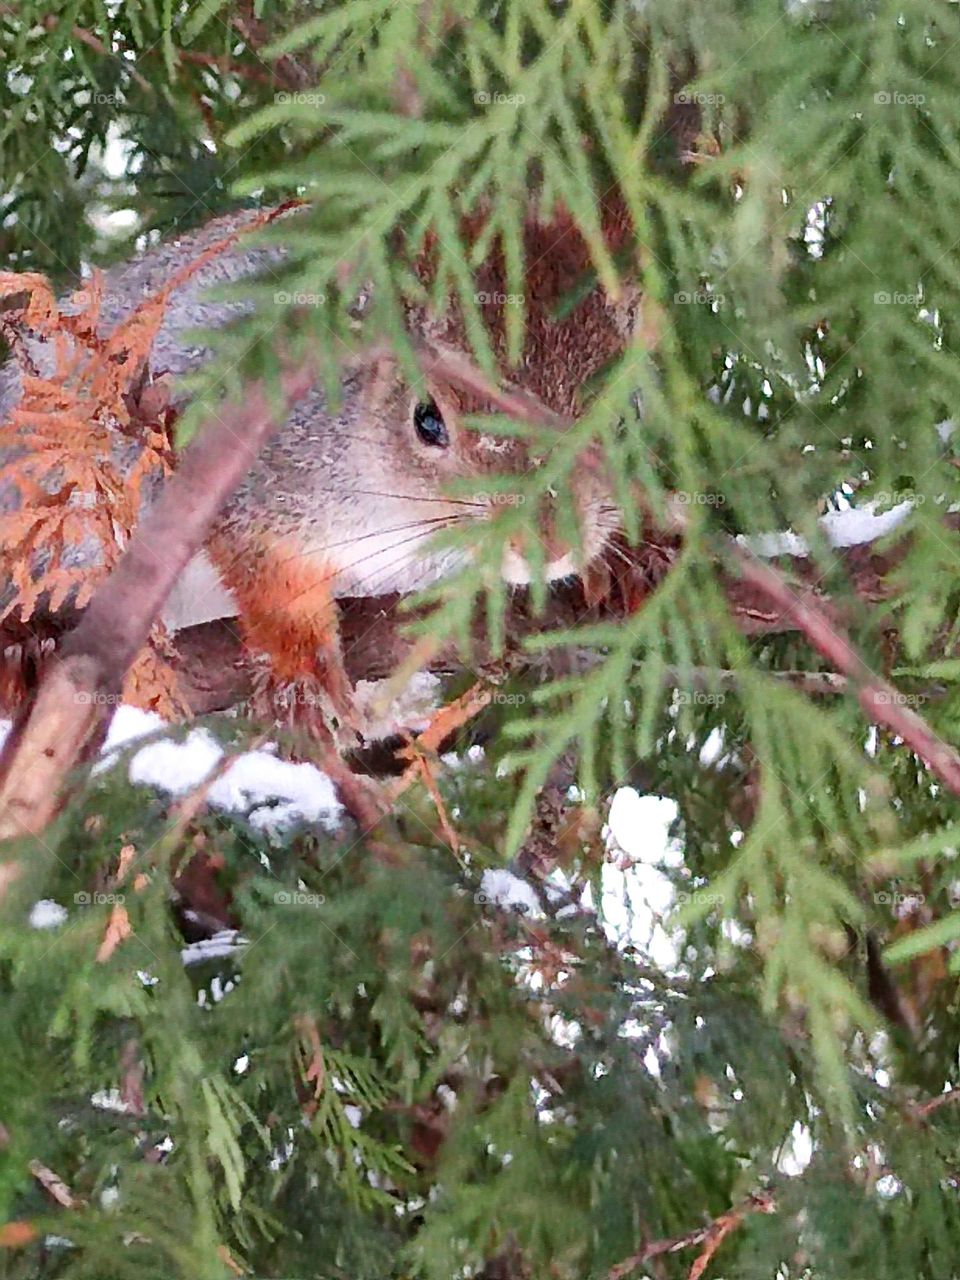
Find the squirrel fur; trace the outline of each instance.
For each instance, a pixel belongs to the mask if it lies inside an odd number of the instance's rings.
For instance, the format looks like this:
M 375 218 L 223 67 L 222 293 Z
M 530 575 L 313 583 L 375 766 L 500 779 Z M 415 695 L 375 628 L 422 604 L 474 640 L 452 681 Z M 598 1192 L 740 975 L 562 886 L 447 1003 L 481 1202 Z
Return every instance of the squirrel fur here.
M 209 555 L 236 601 L 248 646 L 267 654 L 275 677 L 282 682 L 317 678 L 341 714 L 348 714 L 350 687 L 339 659 L 335 601 L 338 596 L 410 593 L 431 584 L 460 564 L 460 553 L 430 547 L 434 531 L 490 516 L 483 476 L 520 473 L 533 464 L 520 441 L 483 436 L 461 427 L 462 416 L 491 406 L 451 385 L 429 384 L 430 401 L 441 419 L 442 445 L 422 438 L 415 424 L 424 402 L 406 386 L 393 356 L 381 352 L 352 356 L 343 364 L 340 408 L 332 413 L 318 384 L 295 404 L 219 517 L 209 540 Z M 503 322 L 507 274 L 498 251 L 492 251 L 474 275 L 481 311 L 506 383 L 533 393 L 555 413 L 573 417 L 580 410 L 584 384 L 625 348 L 635 317 L 635 296 L 613 302 L 598 284 L 559 320 L 554 313 L 590 270 L 590 254 L 570 219 L 561 214 L 543 221 L 531 216 L 525 229 L 526 332 L 521 360 L 508 369 Z M 261 215 L 248 209 L 212 221 L 104 273 L 98 331 L 105 335 L 160 289 L 168 288 L 165 311 L 149 355 L 150 375 L 170 380 L 176 402 L 178 377 L 202 364 L 208 353 L 194 341 L 192 331 L 222 327 L 248 310 L 246 302 L 210 300 L 210 287 L 278 270 L 284 250 L 254 242 L 243 234 Z M 599 554 L 615 525 L 607 487 L 596 468 L 585 467 L 575 478 L 574 494 L 582 528 L 579 560 L 547 524 L 529 535 L 543 538 L 549 578 L 567 577 Z M 440 316 L 411 308 L 407 318 L 412 332 L 442 349 L 467 351 L 463 318 L 453 304 Z M 0 371 L 0 423 L 15 408 L 23 391 L 17 362 L 10 360 Z M 622 209 L 614 202 L 602 210 L 606 238 L 615 253 L 632 234 Z M 522 544 L 515 541 L 504 552 L 502 575 L 513 584 L 530 581 Z M 49 344 L 28 337 L 25 346 L 40 375 L 51 376 L 54 360 Z M 167 286 L 180 269 L 234 234 L 236 238 L 173 288 Z M 449 481 L 468 477 L 478 482 L 475 500 L 450 497 Z M 429 243 L 415 267 L 428 284 L 433 264 Z

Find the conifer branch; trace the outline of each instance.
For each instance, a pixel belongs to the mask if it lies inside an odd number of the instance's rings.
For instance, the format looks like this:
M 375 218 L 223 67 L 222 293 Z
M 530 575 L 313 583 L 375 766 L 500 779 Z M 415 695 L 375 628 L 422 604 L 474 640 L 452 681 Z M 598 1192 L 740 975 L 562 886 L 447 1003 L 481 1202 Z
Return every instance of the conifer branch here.
M 954 795 L 960 796 L 960 753 L 937 734 L 916 711 L 906 705 L 903 698 L 893 686 L 869 667 L 836 620 L 832 619 L 808 589 L 792 586 L 780 572 L 740 546 L 734 554 L 742 577 L 797 626 L 816 650 L 856 687 L 858 700 L 871 722 L 898 735 Z
M 448 348 L 421 342 L 417 347 L 419 361 L 425 374 L 438 379 L 447 381 L 459 389 L 469 392 L 483 399 L 503 413 L 519 421 L 534 425 L 566 430 L 573 426 L 573 421 L 551 409 L 535 395 L 525 389 L 501 387 L 484 373 L 467 354 Z
M 738 1206 L 717 1217 L 709 1225 L 682 1236 L 650 1242 L 635 1254 L 612 1268 L 608 1274 L 608 1280 L 623 1280 L 648 1261 L 664 1254 L 674 1253 L 696 1245 L 705 1246 L 689 1271 L 689 1280 L 700 1280 L 709 1262 L 727 1235 L 742 1223 L 745 1217 L 752 1213 L 772 1214 L 777 1211 L 776 1202 L 771 1192 L 762 1191 L 753 1193 Z
M 244 406 L 231 417 L 220 417 L 187 448 L 182 464 L 136 532 L 113 573 L 95 593 L 76 630 L 67 637 L 57 660 L 11 731 L 0 757 L 0 839 L 40 833 L 58 810 L 66 777 L 75 764 L 96 750 L 125 675 L 144 643 L 174 583 L 202 544 L 214 517 L 242 478 L 281 416 L 263 384 L 249 387 Z M 307 363 L 281 376 L 284 403 L 288 406 L 310 389 L 316 371 Z

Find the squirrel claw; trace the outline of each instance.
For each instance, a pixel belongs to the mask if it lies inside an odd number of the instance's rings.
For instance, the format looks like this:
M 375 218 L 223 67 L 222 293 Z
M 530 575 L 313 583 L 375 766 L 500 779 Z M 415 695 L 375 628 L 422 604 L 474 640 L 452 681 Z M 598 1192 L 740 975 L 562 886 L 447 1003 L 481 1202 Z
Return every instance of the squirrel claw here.
M 252 713 L 257 719 L 271 720 L 292 731 L 304 732 L 311 737 L 332 742 L 341 751 L 353 749 L 365 741 L 365 721 L 344 673 L 322 672 L 287 680 L 278 678 L 267 655 L 259 655 L 254 674 L 250 705 Z

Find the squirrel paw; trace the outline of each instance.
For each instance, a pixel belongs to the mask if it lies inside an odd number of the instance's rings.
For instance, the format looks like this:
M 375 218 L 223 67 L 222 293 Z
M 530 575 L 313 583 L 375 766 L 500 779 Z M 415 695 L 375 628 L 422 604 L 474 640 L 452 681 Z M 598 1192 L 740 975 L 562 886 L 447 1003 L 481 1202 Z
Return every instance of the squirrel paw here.
M 293 732 L 302 732 L 319 739 L 332 740 L 339 749 L 351 749 L 365 741 L 366 718 L 360 710 L 345 675 L 339 680 L 328 678 L 329 673 L 305 675 L 292 680 L 284 680 L 277 676 L 267 655 L 260 654 L 255 661 L 250 707 L 252 714 L 258 719 L 272 721 Z

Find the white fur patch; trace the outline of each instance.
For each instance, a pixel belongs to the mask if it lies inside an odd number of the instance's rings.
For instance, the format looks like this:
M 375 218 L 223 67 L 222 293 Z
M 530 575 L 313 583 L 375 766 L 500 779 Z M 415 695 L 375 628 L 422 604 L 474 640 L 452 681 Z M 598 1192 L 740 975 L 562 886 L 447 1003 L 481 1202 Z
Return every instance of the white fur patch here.
M 510 546 L 505 546 L 501 569 L 504 580 L 512 585 L 528 585 L 532 579 L 530 567 L 526 559 Z M 544 571 L 546 581 L 555 581 L 579 573 L 579 567 L 572 553 L 568 553 L 547 563 Z
M 188 564 L 172 590 L 161 615 L 162 622 L 172 633 L 191 626 L 223 618 L 236 616 L 238 612 L 237 602 L 230 591 L 224 585 L 212 563 L 204 552 L 199 552 Z

